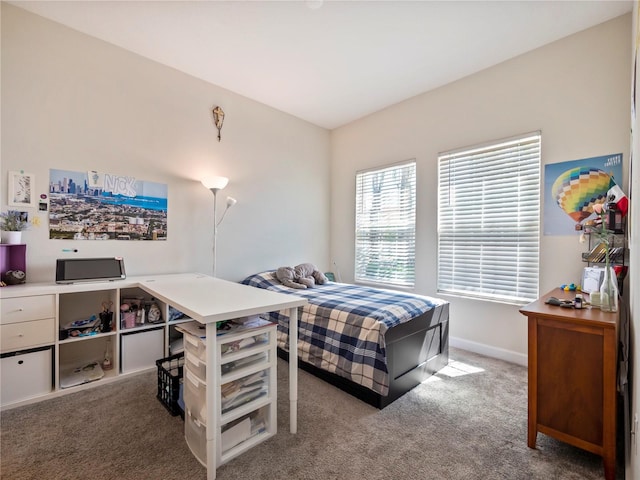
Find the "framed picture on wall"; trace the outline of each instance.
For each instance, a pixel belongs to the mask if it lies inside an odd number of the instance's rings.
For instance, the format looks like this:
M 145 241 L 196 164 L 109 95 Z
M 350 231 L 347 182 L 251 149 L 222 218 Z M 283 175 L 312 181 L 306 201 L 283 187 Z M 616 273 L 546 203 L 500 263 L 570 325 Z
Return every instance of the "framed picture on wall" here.
M 36 203 L 35 184 L 35 176 L 32 174 L 19 171 L 10 171 L 8 174 L 8 205 L 22 207 L 35 207 Z

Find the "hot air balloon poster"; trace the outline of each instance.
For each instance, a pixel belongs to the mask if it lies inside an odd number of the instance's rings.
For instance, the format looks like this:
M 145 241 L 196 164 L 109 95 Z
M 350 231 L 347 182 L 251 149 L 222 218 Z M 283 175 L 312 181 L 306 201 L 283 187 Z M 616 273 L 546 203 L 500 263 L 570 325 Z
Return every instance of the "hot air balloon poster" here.
M 627 199 L 620 187 L 622 183 L 622 153 L 545 165 L 544 235 L 575 235 L 577 231 L 576 224 L 582 224 L 593 215 L 593 205 L 600 203 L 606 203 L 611 194 L 616 196 L 616 200 L 626 213 L 626 205 Z

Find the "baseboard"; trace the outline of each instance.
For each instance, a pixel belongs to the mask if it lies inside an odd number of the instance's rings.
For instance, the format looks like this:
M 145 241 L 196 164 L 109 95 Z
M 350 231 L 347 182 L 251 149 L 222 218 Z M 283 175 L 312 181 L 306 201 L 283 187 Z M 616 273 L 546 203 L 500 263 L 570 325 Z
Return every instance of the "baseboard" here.
M 528 366 L 528 355 L 496 347 L 489 345 L 471 341 L 451 336 L 449 340 L 450 346 L 466 350 L 502 360 L 524 366 Z

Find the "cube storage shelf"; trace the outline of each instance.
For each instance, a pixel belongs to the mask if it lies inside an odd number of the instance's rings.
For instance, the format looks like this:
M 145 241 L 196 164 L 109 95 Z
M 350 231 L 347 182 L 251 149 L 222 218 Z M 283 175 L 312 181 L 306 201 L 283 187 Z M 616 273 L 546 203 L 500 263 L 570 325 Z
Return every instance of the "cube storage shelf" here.
M 101 282 L 66 285 L 29 283 L 0 288 L 1 309 L 0 326 L 0 389 L 3 393 L 0 399 L 0 408 L 9 408 L 114 380 L 121 376 L 155 368 L 157 360 L 172 354 L 170 343 L 176 336 L 175 326 L 191 319 L 185 317 L 169 322 L 169 306 L 152 297 L 136 285 L 139 280 L 132 279 L 113 282 Z M 154 323 L 138 323 L 126 328 L 119 306 L 123 299 L 138 299 L 142 307 L 155 304 L 160 310 L 161 321 Z M 20 259 L 24 257 L 24 245 L 2 245 L 2 268 L 19 268 Z M 87 328 L 68 328 L 72 323 L 93 318 L 98 320 L 86 325 L 100 324 L 100 315 L 106 308 L 112 312 L 112 321 L 104 332 Z M 27 369 L 28 363 L 29 375 L 19 374 Z M 27 361 L 17 364 L 19 357 Z
M 7 271 L 14 270 L 19 270 L 26 273 L 26 244 L 0 244 L 0 279 L 4 281 Z

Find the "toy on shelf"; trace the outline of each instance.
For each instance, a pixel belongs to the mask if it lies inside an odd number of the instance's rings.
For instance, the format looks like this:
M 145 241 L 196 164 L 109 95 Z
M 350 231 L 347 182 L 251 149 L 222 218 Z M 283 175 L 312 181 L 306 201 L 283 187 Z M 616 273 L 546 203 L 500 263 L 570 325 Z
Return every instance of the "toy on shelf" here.
M 570 284 L 564 284 L 560 286 L 561 289 L 565 291 L 581 291 L 581 287 L 572 283 Z

